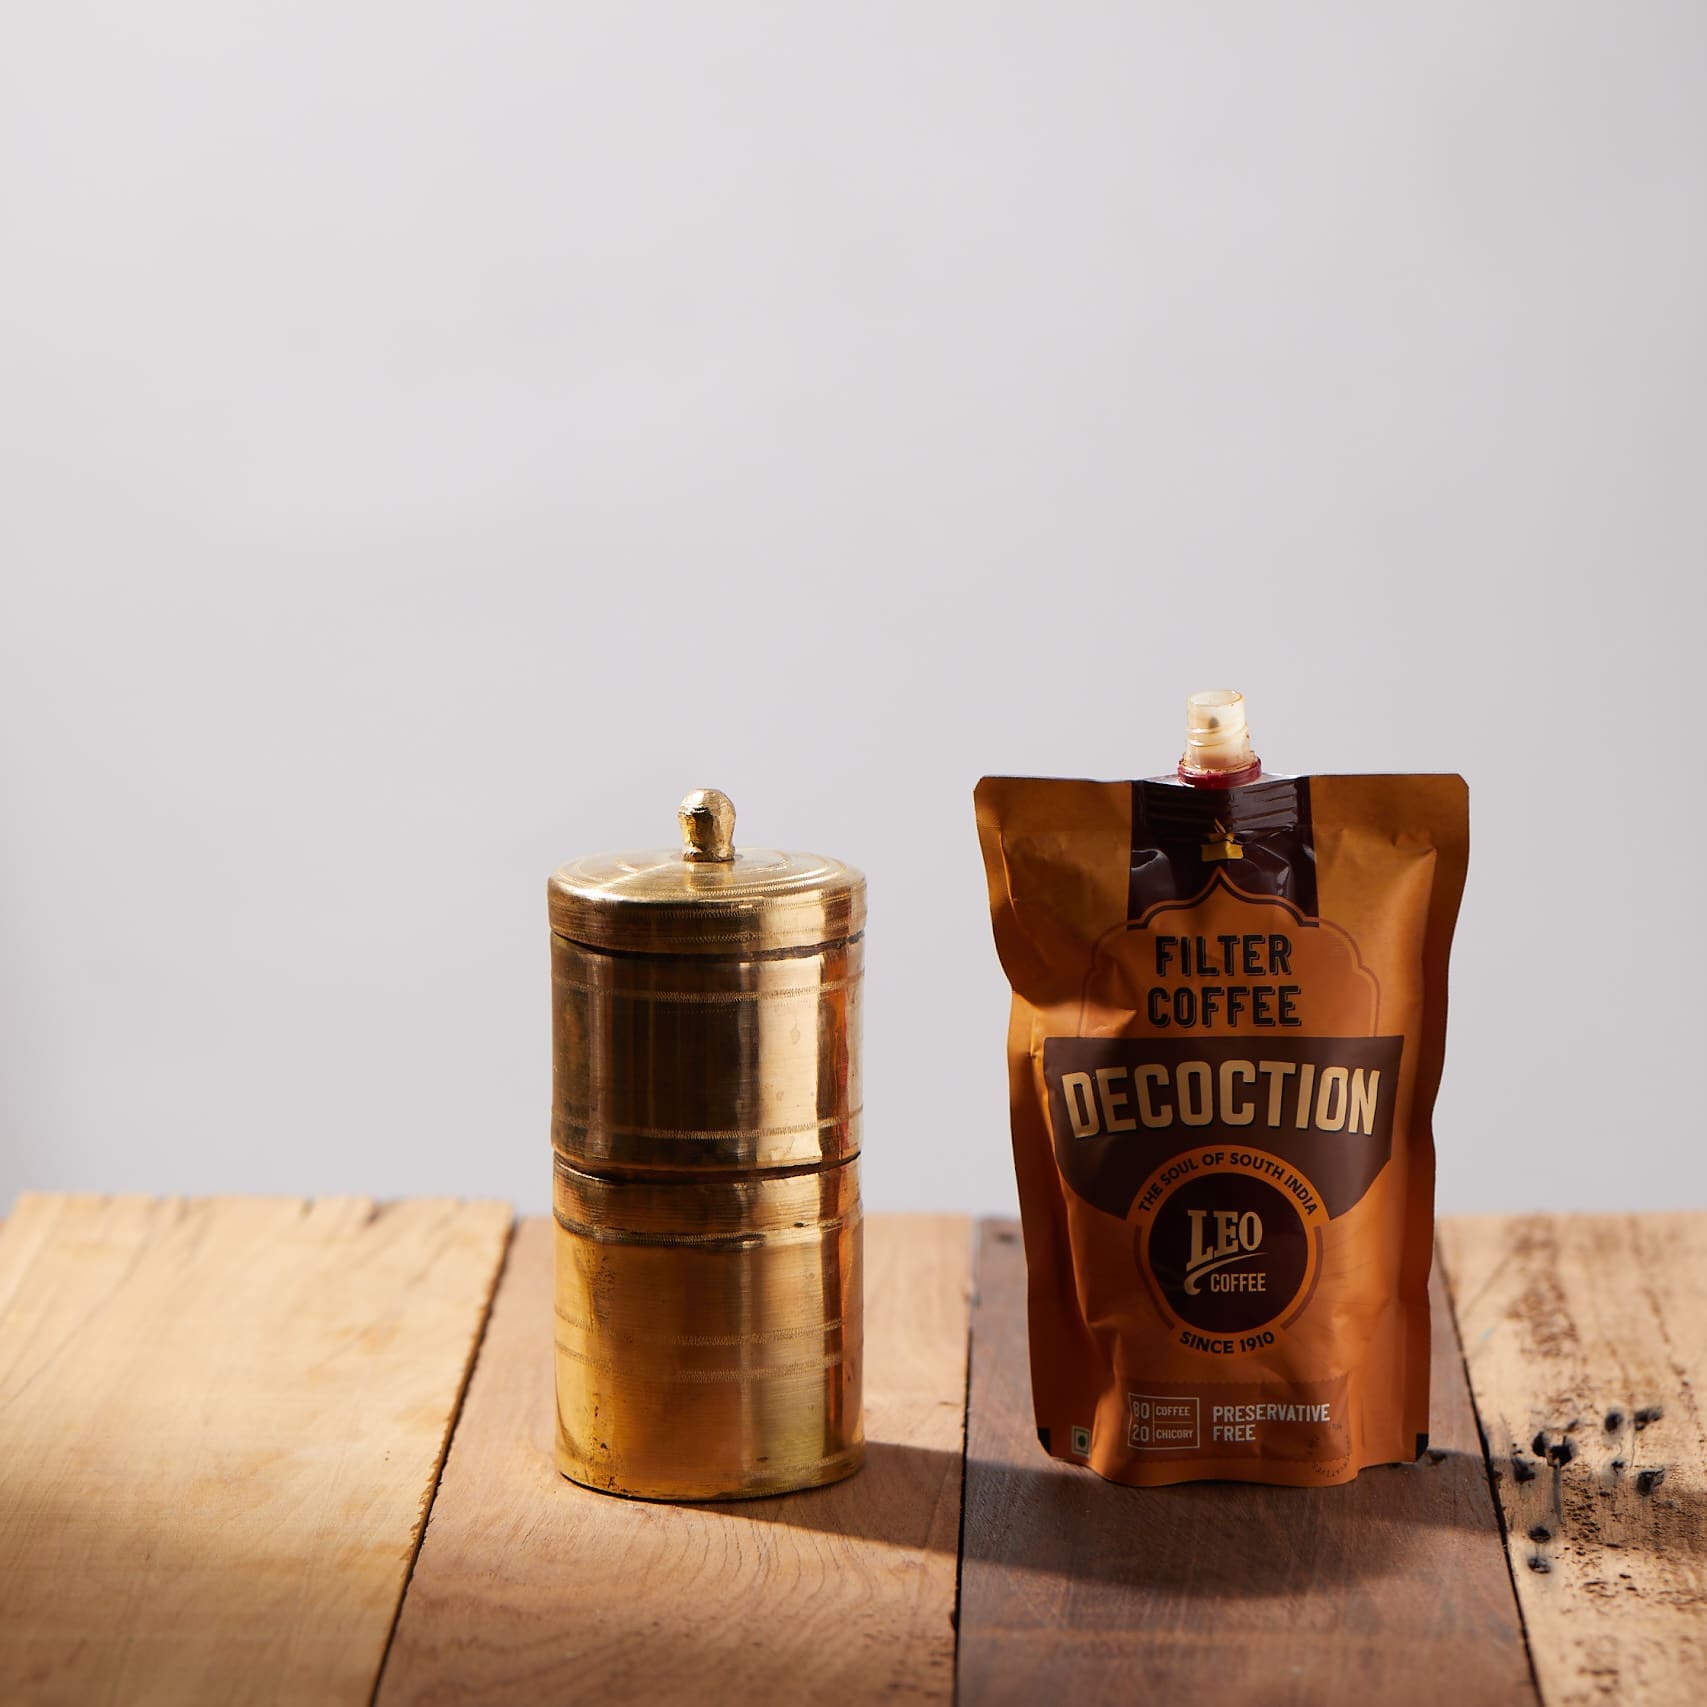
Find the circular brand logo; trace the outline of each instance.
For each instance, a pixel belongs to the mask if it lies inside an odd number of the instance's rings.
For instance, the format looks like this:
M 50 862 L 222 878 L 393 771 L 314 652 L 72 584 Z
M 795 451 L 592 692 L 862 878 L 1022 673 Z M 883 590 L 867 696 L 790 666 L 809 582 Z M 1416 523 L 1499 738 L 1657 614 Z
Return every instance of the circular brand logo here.
M 1261 1327 L 1285 1313 L 1303 1287 L 1310 1268 L 1310 1233 L 1293 1201 L 1274 1186 L 1245 1172 L 1216 1171 L 1199 1173 L 1180 1184 L 1156 1209 L 1146 1238 L 1139 1236 L 1139 1260 L 1146 1261 L 1166 1302 L 1182 1321 L 1212 1334 L 1238 1333 Z

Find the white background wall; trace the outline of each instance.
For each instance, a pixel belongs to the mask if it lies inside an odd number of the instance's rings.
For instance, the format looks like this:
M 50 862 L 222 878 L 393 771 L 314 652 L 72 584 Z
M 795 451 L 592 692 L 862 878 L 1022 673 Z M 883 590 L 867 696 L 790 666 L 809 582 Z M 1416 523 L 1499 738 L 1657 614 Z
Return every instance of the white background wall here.
M 1241 686 L 1263 756 L 1283 769 L 1461 769 L 1472 781 L 1474 842 L 1439 1123 L 1443 1208 L 1666 1206 L 1707 1202 L 1700 1110 L 1704 836 L 1698 694 L 1707 480 L 1707 12 L 1696 0 L 1286 4 L 312 4 L 50 3 L 0 12 L 0 1188 L 499 1194 L 538 1210 L 548 1190 L 545 874 L 572 853 L 672 840 L 678 795 L 706 783 L 735 795 L 742 840 L 838 853 L 870 874 L 867 1202 L 877 1207 L 1008 1206 L 1002 980 L 990 943 L 969 791 L 984 770 L 1130 776 L 1172 763 L 1186 691 Z

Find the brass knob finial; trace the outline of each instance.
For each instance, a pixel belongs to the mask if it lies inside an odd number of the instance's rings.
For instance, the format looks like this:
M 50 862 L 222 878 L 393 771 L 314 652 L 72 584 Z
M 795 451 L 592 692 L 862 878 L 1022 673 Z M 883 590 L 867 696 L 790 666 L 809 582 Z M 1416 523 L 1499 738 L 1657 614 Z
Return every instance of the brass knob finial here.
M 687 794 L 677 812 L 683 835 L 683 858 L 692 861 L 729 862 L 734 859 L 733 837 L 735 809 L 728 796 L 716 789 L 700 789 Z

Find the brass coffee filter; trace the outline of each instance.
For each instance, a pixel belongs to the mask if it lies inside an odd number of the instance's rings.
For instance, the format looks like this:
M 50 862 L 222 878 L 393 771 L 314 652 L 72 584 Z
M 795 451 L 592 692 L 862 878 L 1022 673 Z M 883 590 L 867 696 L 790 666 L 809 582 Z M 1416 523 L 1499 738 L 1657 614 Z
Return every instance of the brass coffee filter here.
M 655 1499 L 739 1498 L 814 1486 L 849 1474 L 861 1464 L 860 995 L 863 972 L 864 879 L 850 867 L 811 855 L 736 850 L 729 799 L 710 789 L 682 802 L 680 850 L 594 857 L 565 866 L 551 878 L 557 1323 L 558 1466 L 566 1476 L 604 1491 Z

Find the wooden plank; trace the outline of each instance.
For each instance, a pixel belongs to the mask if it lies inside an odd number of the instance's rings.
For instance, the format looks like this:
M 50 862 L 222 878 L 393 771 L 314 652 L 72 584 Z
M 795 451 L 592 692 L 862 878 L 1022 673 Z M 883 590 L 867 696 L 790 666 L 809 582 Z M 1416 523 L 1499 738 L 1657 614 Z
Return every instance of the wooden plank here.
M 370 1698 L 509 1230 L 506 1206 L 419 1201 L 376 1209 L 368 1199 L 292 1200 L 34 1196 L 22 1198 L 0 1239 L 0 1698 L 8 1702 L 368 1702 Z
M 973 1330 L 959 1664 L 961 1707 L 1060 1700 L 1078 1707 L 1140 1699 L 1238 1704 L 1372 1700 L 1394 1703 L 1533 1703 L 1534 1690 L 1451 1317 L 1438 1283 L 1435 1291 L 1431 1450 L 1420 1464 L 1367 1470 L 1351 1485 L 1315 1490 L 1204 1483 L 1152 1490 L 1124 1489 L 1046 1457 L 1035 1438 L 1026 1347 L 1024 1258 L 1014 1226 L 988 1223 L 982 1230 Z
M 1549 1707 L 1588 1702 L 1697 1702 L 1707 1698 L 1707 1432 L 1701 1388 L 1707 1377 L 1707 1214 L 1455 1218 L 1442 1223 L 1442 1252 L 1451 1277 L 1474 1395 L 1496 1470 L 1516 1580 L 1542 1694 Z
M 732 1701 L 856 1703 L 946 1701 L 952 1696 L 953 1612 L 960 1498 L 970 1257 L 969 1221 L 955 1217 L 872 1217 L 866 1231 L 866 1423 L 870 1446 L 866 1468 L 842 1485 L 762 1501 L 668 1507 L 599 1495 L 564 1481 L 553 1468 L 551 1224 L 529 1220 L 518 1229 L 382 1682 L 381 1707 L 417 1702 L 642 1703 Z

